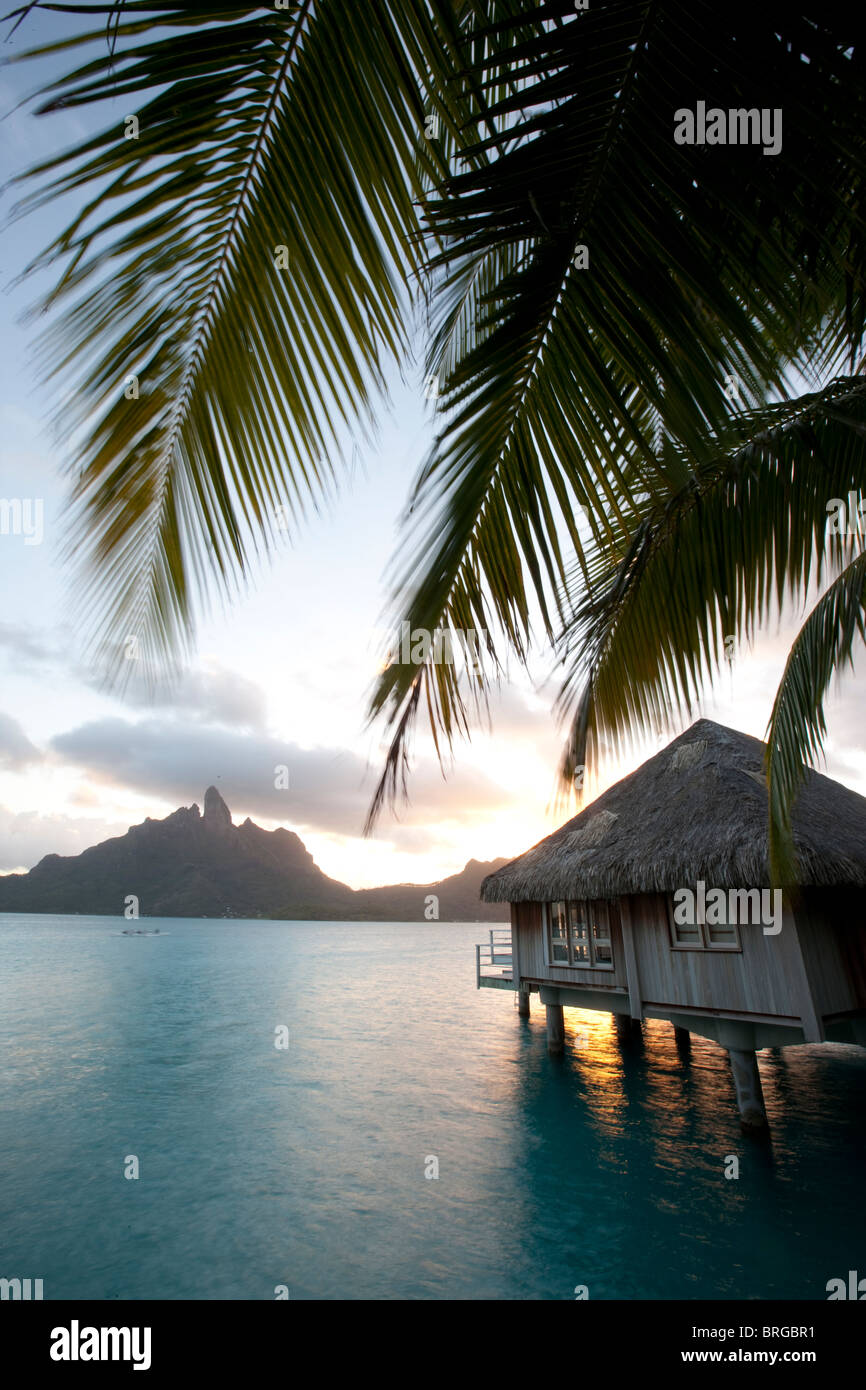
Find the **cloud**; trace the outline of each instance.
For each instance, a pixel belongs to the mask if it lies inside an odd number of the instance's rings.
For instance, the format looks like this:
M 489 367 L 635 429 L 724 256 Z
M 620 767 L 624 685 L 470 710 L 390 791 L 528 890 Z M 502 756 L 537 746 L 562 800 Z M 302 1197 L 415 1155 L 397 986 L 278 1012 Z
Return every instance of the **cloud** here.
M 0 649 L 12 656 L 17 671 L 64 670 L 86 686 L 105 695 L 113 695 L 126 705 L 142 709 L 161 709 L 237 729 L 264 730 L 266 722 L 266 698 L 262 688 L 247 677 L 216 662 L 208 662 L 186 671 L 174 682 L 164 681 L 149 688 L 132 663 L 127 684 L 113 692 L 106 687 L 99 673 L 74 661 L 66 636 L 59 632 L 39 631 L 17 624 L 0 621 Z
M 229 727 L 263 731 L 266 719 L 266 699 L 261 687 L 244 676 L 214 663 L 186 671 L 175 684 L 163 684 L 149 691 L 142 681 L 134 678 L 124 690 L 124 702 L 139 708 L 159 708 L 178 711 L 186 717 L 197 715 L 205 722 L 223 724 Z
M 59 814 L 45 815 L 34 812 L 15 813 L 4 807 L 0 807 L 0 872 L 5 873 L 33 866 L 47 854 L 76 855 L 92 845 L 109 838 L 124 834 L 128 827 L 100 819 L 75 818 Z
M 0 767 L 10 770 L 17 771 L 31 764 L 42 761 L 44 754 L 30 742 L 18 721 L 6 714 L 0 712 Z
M 513 683 L 504 684 L 491 696 L 490 713 L 492 732 L 496 737 L 505 736 L 525 739 L 529 735 L 534 742 L 542 744 L 552 757 L 557 754 L 564 736 L 552 711 L 553 697 L 549 692 L 546 696 L 540 696 Z
M 23 626 L 0 621 L 0 649 L 5 649 L 15 658 L 16 668 L 24 667 L 31 669 L 52 664 L 57 660 L 59 653 L 56 647 L 49 644 L 43 637 L 32 630 Z
M 369 768 L 361 757 L 346 749 L 302 747 L 266 734 L 234 732 L 177 721 L 147 720 L 135 723 L 115 717 L 88 723 L 52 739 L 52 751 L 62 761 L 77 766 L 102 783 L 153 795 L 171 805 L 201 803 L 206 786 L 216 784 L 236 818 L 243 815 L 291 824 L 298 829 L 357 835 L 364 821 L 378 768 Z M 412 804 L 401 813 L 402 824 L 424 825 L 432 819 L 466 823 L 504 803 L 503 791 L 480 772 L 465 767 L 446 783 L 435 766 L 423 763 L 412 778 Z

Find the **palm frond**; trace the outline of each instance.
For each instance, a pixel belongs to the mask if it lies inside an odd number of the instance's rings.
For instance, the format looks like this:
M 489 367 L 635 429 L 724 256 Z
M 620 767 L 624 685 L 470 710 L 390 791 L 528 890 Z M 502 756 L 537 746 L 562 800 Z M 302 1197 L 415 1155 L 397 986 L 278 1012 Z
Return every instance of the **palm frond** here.
M 482 142 L 490 161 L 453 176 L 426 204 L 428 226 L 439 248 L 432 261 L 439 315 L 430 365 L 439 370 L 442 429 L 418 477 L 408 531 L 394 571 L 394 608 L 414 629 L 455 622 L 455 613 L 494 623 L 505 644 L 521 655 L 530 639 L 530 614 L 549 639 L 562 616 L 572 554 L 586 583 L 585 544 L 632 533 L 642 500 L 669 488 L 669 460 L 655 456 L 655 422 L 661 422 L 665 451 L 698 454 L 731 420 L 731 378 L 746 408 L 785 393 L 786 371 L 812 337 L 853 350 L 863 333 L 862 115 L 866 109 L 862 46 L 839 10 L 744 7 L 623 0 L 578 14 L 559 0 L 540 6 L 541 28 L 485 56 L 479 75 L 494 85 L 506 66 L 516 89 L 490 105 L 500 131 Z M 726 107 L 755 105 L 784 107 L 786 159 L 766 158 L 760 149 L 714 150 L 674 144 L 673 112 L 701 100 Z M 412 721 L 404 718 L 424 673 L 392 665 L 383 674 L 371 700 L 371 716 L 383 715 L 393 735 L 373 811 L 395 792 Z M 474 694 L 451 674 L 444 687 L 450 729 L 465 718 Z M 461 332 L 463 308 L 472 301 L 472 333 Z M 587 247 L 588 268 L 580 268 L 580 247 Z M 493 650 L 488 670 L 500 669 Z
M 654 732 L 678 709 L 692 713 L 706 683 L 770 613 L 845 567 L 856 547 L 856 536 L 831 531 L 832 503 L 866 487 L 866 381 L 857 377 L 839 379 L 820 392 L 736 418 L 722 437 L 708 442 L 701 464 L 673 472 L 669 492 L 648 499 L 636 524 L 612 546 L 597 546 L 590 559 L 590 586 L 564 633 L 561 651 L 567 669 L 557 708 L 572 722 L 560 769 L 561 787 L 570 788 L 576 767 L 591 765 L 601 744 L 621 748 L 634 734 Z
M 112 53 L 102 46 L 44 90 L 38 109 L 43 114 L 122 96 L 135 116 L 28 171 L 24 213 L 68 191 L 83 196 L 82 211 L 29 270 L 60 264 L 63 272 L 42 307 L 58 310 L 41 346 L 44 370 L 60 374 L 67 389 L 57 420 L 76 480 L 69 550 L 84 572 L 79 616 L 97 657 L 115 662 L 131 636 L 148 668 L 187 649 L 196 607 L 214 589 L 231 594 L 256 558 L 333 489 L 341 440 L 348 429 L 370 429 L 375 403 L 384 394 L 386 364 L 404 356 L 423 253 L 418 238 L 418 202 L 444 172 L 472 112 L 451 80 L 459 39 L 478 24 L 469 7 L 414 0 L 304 0 L 286 11 L 228 2 L 208 7 L 129 0 L 117 21 Z M 101 31 L 92 30 L 21 56 L 30 58 L 95 44 Z M 426 139 L 424 127 L 431 108 L 443 122 L 441 140 Z M 87 16 L 114 15 L 113 4 L 85 6 Z
M 797 858 L 792 832 L 792 810 L 805 774 L 805 764 L 814 764 L 823 752 L 826 729 L 824 701 L 832 679 L 846 666 L 853 666 L 852 653 L 856 641 L 866 642 L 866 551 L 861 550 L 821 597 L 800 630 L 792 646 L 775 699 L 768 730 L 766 764 L 770 811 L 769 842 L 771 869 L 775 883 L 789 885 L 797 883 Z

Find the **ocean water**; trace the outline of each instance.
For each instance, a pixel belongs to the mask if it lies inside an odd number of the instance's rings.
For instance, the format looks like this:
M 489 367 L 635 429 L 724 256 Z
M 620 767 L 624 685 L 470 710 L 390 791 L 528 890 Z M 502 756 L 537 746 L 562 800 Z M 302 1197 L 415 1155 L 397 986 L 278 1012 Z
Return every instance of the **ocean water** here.
M 645 1023 L 642 1039 L 620 1043 L 610 1016 L 566 1010 L 566 1056 L 551 1060 L 537 998 L 530 1021 L 518 1019 L 511 992 L 475 989 L 473 945 L 486 935 L 484 925 L 321 924 L 147 919 L 163 937 L 123 938 L 121 918 L 5 916 L 0 925 L 0 1277 L 43 1278 L 45 1299 L 272 1299 L 283 1284 L 292 1299 L 569 1299 L 585 1284 L 591 1299 L 826 1298 L 826 1281 L 866 1267 L 863 1162 L 866 1140 L 866 1050 L 833 1045 L 764 1051 L 760 1065 L 773 1132 L 770 1143 L 742 1136 L 724 1052 L 695 1036 L 685 1058 L 666 1023 Z M 739 1178 L 724 1176 L 728 1155 L 739 1158 Z M 138 1159 L 139 1178 L 124 1177 L 130 1155 Z M 288 1028 L 288 1048 L 274 1046 L 280 1028 Z

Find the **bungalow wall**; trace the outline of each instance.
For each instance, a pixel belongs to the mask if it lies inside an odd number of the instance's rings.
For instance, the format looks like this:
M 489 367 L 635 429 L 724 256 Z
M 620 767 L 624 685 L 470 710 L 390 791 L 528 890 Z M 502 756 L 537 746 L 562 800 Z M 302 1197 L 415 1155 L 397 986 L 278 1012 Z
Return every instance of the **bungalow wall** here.
M 866 925 L 864 921 L 864 892 L 852 889 L 807 889 L 804 903 L 798 914 L 802 946 L 817 1011 L 824 1016 L 848 1013 L 866 1008 Z
M 800 1019 L 803 988 L 802 964 L 796 937 L 785 922 L 778 936 L 765 935 L 760 924 L 739 927 L 741 951 L 673 948 L 669 923 L 667 898 L 662 894 L 645 894 L 629 899 L 642 1001 L 651 1005 L 696 1007 L 733 1013 Z
M 620 917 L 616 902 L 611 902 L 611 938 L 614 970 L 596 968 L 584 969 L 547 965 L 541 904 L 528 902 L 512 904 L 512 941 L 516 946 L 516 954 L 521 977 L 531 981 L 572 984 L 609 990 L 613 988 L 628 988 Z
M 733 1014 L 799 1021 L 804 1008 L 803 965 L 805 961 L 816 1012 L 821 1016 L 866 1008 L 866 935 L 857 917 L 858 897 L 840 892 L 811 899 L 799 918 L 796 935 L 786 920 L 779 935 L 765 935 L 760 924 L 740 926 L 741 951 L 673 948 L 666 899 L 664 894 L 637 895 L 628 899 L 641 999 L 647 1006 L 697 1008 Z M 584 969 L 547 965 L 541 903 L 512 904 L 512 935 L 521 979 L 530 982 L 547 982 L 603 990 L 628 990 L 621 915 L 616 902 L 610 904 L 614 970 Z

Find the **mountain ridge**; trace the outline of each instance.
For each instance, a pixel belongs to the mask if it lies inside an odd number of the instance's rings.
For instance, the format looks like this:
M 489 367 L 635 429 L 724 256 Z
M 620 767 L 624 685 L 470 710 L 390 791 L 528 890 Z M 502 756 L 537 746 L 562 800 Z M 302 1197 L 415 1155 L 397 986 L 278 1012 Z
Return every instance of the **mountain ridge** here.
M 400 884 L 355 890 L 323 873 L 298 835 L 282 826 L 268 832 L 247 817 L 239 826 L 233 823 L 230 810 L 216 787 L 208 787 L 202 812 L 197 803 L 177 809 L 161 820 L 148 817 L 121 836 L 109 838 L 75 856 L 45 855 L 28 873 L 0 876 L 0 912 L 63 913 L 122 916 L 131 897 L 140 917 L 260 918 L 274 920 L 507 921 L 507 906 L 480 902 L 480 884 L 485 876 L 507 862 L 505 858 L 485 863 L 471 858 L 461 872 L 431 884 Z

